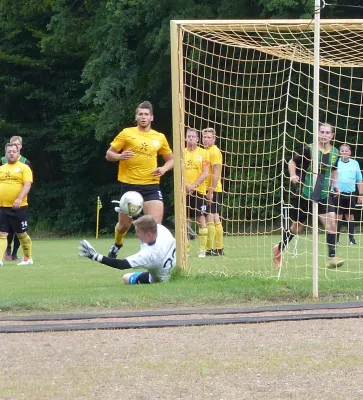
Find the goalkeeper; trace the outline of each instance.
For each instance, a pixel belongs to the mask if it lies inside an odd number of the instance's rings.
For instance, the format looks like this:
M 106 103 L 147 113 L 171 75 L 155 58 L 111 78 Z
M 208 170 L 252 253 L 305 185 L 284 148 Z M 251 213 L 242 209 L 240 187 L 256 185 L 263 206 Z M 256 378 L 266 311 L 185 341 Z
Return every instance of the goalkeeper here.
M 175 239 L 169 230 L 163 226 L 157 223 L 151 215 L 145 215 L 132 222 L 135 227 L 136 236 L 141 240 L 141 248 L 139 252 L 124 259 L 116 259 L 111 257 L 107 257 L 97 253 L 87 240 L 82 240 L 79 248 L 81 257 L 86 257 L 103 264 L 120 270 L 145 268 L 148 272 L 138 272 L 128 273 L 123 276 L 123 280 L 125 284 L 147 284 L 168 281 L 171 271 L 175 266 Z

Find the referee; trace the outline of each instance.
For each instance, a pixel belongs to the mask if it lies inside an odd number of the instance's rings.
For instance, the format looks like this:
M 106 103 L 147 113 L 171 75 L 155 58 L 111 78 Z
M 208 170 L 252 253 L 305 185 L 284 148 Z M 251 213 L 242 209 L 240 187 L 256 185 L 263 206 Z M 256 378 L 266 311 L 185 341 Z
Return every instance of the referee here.
M 363 203 L 363 189 L 362 174 L 358 162 L 350 157 L 351 155 L 351 147 L 345 143 L 340 146 L 339 150 L 340 158 L 337 165 L 338 171 L 338 179 L 337 184 L 340 191 L 339 195 L 335 196 L 335 201 L 337 209 L 337 217 L 338 221 L 337 228 L 337 238 L 336 244 L 339 245 L 339 237 L 343 221 L 344 216 L 348 224 L 349 240 L 349 245 L 355 245 L 356 241 L 354 235 L 355 227 L 354 216 L 351 210 L 355 207 L 356 203 L 361 204 Z M 358 199 L 356 195 L 356 185 L 359 193 Z

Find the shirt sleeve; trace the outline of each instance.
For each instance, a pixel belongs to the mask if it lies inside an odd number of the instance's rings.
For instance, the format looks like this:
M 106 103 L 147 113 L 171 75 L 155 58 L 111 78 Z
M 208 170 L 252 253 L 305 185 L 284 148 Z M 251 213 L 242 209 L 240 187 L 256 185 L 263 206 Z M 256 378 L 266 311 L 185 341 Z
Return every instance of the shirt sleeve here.
M 172 153 L 172 151 L 166 138 L 164 134 L 163 137 L 162 145 L 159 150 L 157 154 L 164 155 Z
M 124 130 L 122 130 L 114 139 L 110 144 L 111 146 L 112 147 L 119 152 L 124 148 L 125 144 L 125 138 L 126 134 Z
M 126 259 L 129 263 L 132 269 L 133 268 L 151 268 L 153 265 L 153 258 L 151 253 L 148 249 L 147 247 L 143 247 L 139 252 L 130 256 L 126 257 Z

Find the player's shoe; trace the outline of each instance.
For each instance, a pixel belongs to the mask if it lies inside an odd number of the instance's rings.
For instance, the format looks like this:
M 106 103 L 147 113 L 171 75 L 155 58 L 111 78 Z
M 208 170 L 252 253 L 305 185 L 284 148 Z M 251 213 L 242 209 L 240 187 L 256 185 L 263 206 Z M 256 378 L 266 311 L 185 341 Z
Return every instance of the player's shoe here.
M 349 242 L 349 245 L 356 245 L 356 241 L 354 237 L 352 237 Z
M 217 256 L 223 256 L 225 255 L 223 247 L 222 249 L 215 249 L 214 252 L 215 252 Z
M 113 259 L 117 258 L 118 253 L 120 249 L 123 246 L 121 245 L 113 244 L 110 248 L 108 255 L 109 258 L 115 258 Z
M 335 269 L 340 267 L 344 265 L 345 260 L 338 257 L 331 257 L 329 260 L 328 265 L 327 263 L 327 268 L 331 269 Z
M 215 250 L 206 250 L 206 254 L 207 258 L 209 256 L 218 256 L 218 255 Z
M 281 265 L 282 252 L 281 251 L 278 244 L 275 244 L 273 247 L 273 261 L 276 267 L 279 268 Z
M 12 254 L 11 259 L 14 261 L 19 260 L 19 258 L 17 254 Z
M 199 258 L 205 258 L 206 256 L 206 252 L 204 251 L 200 251 L 198 255 Z
M 22 259 L 24 260 L 17 264 L 18 265 L 31 265 L 33 264 L 33 260 L 30 258 L 25 257 Z
M 3 261 L 1 259 L 0 264 L 0 266 L 3 266 Z
M 6 249 L 5 258 L 5 260 L 10 261 L 12 260 L 11 249 Z

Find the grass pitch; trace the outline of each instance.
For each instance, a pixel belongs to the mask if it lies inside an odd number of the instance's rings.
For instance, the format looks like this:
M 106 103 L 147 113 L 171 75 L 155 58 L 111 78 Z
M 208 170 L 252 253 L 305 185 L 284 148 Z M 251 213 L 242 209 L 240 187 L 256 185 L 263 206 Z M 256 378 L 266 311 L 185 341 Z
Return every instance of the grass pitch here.
M 17 267 L 16 262 L 5 261 L 4 266 L 0 268 L 0 310 L 4 312 L 25 312 L 29 311 L 60 312 L 72 310 L 103 309 L 155 309 L 162 308 L 215 306 L 219 307 L 257 304 L 301 302 L 312 301 L 312 282 L 306 275 L 306 265 L 300 277 L 295 274 L 285 274 L 279 279 L 273 276 L 276 271 L 271 262 L 270 251 L 274 237 L 265 238 L 266 246 L 253 256 L 256 251 L 250 243 L 242 246 L 247 249 L 240 259 L 238 254 L 241 250 L 241 237 L 235 247 L 232 241 L 228 243 L 228 257 L 219 257 L 199 259 L 194 255 L 190 260 L 190 268 L 187 273 L 177 272 L 169 283 L 163 284 L 130 286 L 122 284 L 122 276 L 126 271 L 117 270 L 78 256 L 78 247 L 80 238 L 64 239 L 43 239 L 33 240 L 34 265 Z M 332 279 L 322 280 L 319 285 L 320 302 L 362 299 L 362 280 L 351 274 L 342 279 L 333 272 L 329 271 Z M 134 253 L 139 247 L 139 239 L 128 237 L 119 257 Z M 100 253 L 107 254 L 112 238 L 88 239 Z M 262 269 L 270 272 L 270 278 L 261 273 L 251 274 L 252 270 Z M 235 268 L 238 273 L 229 273 Z M 265 251 L 267 258 L 262 258 Z

